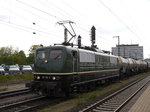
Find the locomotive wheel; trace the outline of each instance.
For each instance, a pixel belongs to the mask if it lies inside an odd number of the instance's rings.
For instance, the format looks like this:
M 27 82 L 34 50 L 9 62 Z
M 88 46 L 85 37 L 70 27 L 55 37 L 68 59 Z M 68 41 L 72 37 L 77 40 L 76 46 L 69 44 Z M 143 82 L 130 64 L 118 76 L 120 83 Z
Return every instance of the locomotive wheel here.
M 93 83 L 89 83 L 88 86 L 88 90 L 91 91 L 95 89 L 95 86 L 96 88 L 94 81 Z

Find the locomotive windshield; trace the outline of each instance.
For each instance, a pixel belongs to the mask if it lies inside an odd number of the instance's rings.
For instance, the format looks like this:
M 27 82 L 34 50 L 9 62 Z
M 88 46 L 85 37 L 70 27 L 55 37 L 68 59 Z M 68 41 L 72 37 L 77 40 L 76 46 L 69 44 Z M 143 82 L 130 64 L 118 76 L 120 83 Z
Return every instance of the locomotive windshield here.
M 50 47 L 52 46 L 48 47 L 37 49 L 36 53 L 35 66 L 36 72 L 45 73 L 59 73 L 64 72 L 63 69 L 65 62 L 64 63 L 65 55 L 65 50 L 56 46 L 57 47 Z
M 38 51 L 37 54 L 37 59 L 45 59 L 46 56 L 45 51 Z
M 62 57 L 62 50 L 52 50 L 50 53 L 50 58 L 52 59 L 56 59 L 54 60 L 58 59 L 61 59 Z

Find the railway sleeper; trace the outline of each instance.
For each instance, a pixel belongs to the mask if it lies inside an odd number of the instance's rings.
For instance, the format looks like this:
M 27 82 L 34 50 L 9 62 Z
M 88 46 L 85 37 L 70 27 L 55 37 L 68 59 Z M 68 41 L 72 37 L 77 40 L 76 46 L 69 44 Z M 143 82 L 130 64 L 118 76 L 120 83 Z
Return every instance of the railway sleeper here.
M 111 105 L 101 105 L 98 107 L 96 108 L 104 108 L 115 109 L 119 106 L 118 105 L 114 105 L 116 106 L 109 104 Z
M 112 103 L 117 103 L 121 101 L 123 99 L 119 98 L 121 99 L 110 99 L 105 102 L 109 103 L 111 102 Z
M 114 112 L 112 111 L 103 111 L 105 110 L 102 111 L 94 109 L 93 108 L 93 112 Z
M 110 105 L 110 104 L 115 105 L 119 105 L 123 102 L 121 101 L 114 101 L 108 102 L 109 101 L 105 102 L 105 104 Z
M 117 96 L 109 100 L 110 101 L 117 100 L 115 101 L 120 101 L 124 99 L 127 99 L 128 96 L 122 95 L 118 96 Z
M 118 103 L 103 103 L 102 106 L 111 106 L 116 107 L 121 104 Z M 101 106 L 101 105 L 100 104 L 100 106 Z
M 106 105 L 111 104 L 114 105 L 118 105 L 119 103 L 115 101 L 113 102 L 114 101 L 110 102 L 105 102 L 101 104 Z
M 106 111 L 112 111 L 115 110 L 107 107 L 107 108 L 96 107 L 96 110 L 100 110 L 97 112 Z M 94 109 L 93 108 L 93 110 L 94 110 Z

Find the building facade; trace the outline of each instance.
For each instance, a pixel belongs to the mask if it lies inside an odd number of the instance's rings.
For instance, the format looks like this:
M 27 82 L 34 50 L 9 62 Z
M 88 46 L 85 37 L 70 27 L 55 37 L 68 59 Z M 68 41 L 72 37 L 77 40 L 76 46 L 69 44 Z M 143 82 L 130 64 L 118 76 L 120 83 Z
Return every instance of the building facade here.
M 139 46 L 139 44 L 123 45 L 125 44 L 121 45 L 118 46 L 117 44 L 116 47 L 112 47 L 112 54 L 114 55 L 116 55 L 119 56 L 117 55 L 127 58 L 142 59 L 143 59 L 143 46 Z

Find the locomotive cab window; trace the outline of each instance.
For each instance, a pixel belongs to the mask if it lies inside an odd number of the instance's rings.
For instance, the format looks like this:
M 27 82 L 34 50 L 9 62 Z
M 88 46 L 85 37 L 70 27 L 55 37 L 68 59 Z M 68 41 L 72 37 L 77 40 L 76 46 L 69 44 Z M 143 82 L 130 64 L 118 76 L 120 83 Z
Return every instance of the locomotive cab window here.
M 37 59 L 45 59 L 46 56 L 45 51 L 38 51 L 37 54 Z
M 50 51 L 50 58 L 52 59 L 56 59 L 54 60 L 58 59 L 61 59 L 62 57 L 62 50 L 54 50 Z

